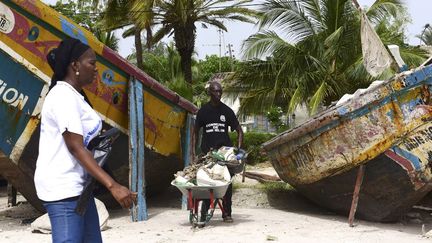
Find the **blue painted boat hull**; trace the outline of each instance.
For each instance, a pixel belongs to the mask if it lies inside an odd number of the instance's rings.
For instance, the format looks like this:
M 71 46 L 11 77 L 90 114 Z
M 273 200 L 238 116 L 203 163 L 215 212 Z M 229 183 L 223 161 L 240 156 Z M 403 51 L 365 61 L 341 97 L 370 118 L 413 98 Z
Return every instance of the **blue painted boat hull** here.
M 42 94 L 43 87 L 46 83 L 28 70 L 23 68 L 21 64 L 14 62 L 5 52 L 0 49 L 0 98 L 2 102 L 0 102 L 0 138 L 0 149 L 5 155 L 10 156 L 12 151 L 21 135 L 24 133 L 25 128 L 32 118 L 34 112 L 39 98 Z

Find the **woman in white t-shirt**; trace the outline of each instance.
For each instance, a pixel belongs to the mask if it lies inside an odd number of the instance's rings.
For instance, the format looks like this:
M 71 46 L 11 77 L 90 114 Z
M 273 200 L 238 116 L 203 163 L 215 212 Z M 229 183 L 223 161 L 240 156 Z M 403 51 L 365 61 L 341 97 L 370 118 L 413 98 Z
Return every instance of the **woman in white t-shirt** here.
M 88 46 L 76 39 L 70 38 L 62 41 L 59 46 L 47 55 L 48 62 L 54 72 L 49 92 L 45 99 L 41 114 L 41 128 L 39 146 L 39 152 L 34 179 L 37 193 L 49 215 L 52 228 L 52 242 L 102 242 L 97 212 L 93 197 L 89 202 L 85 213 L 82 217 L 75 212 L 77 201 L 85 183 L 85 174 L 89 173 L 110 191 L 114 198 L 125 208 L 129 208 L 137 195 L 116 182 L 99 166 L 86 146 L 100 132 L 102 124 L 101 119 L 85 100 L 82 91 L 83 86 L 91 84 L 97 75 L 96 58 L 95 52 Z

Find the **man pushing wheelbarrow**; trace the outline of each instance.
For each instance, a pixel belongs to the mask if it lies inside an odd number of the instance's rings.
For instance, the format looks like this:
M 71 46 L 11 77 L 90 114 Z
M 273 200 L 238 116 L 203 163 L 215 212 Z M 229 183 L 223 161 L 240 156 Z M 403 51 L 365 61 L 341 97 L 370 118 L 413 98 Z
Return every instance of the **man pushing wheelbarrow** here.
M 210 220 L 213 216 L 216 207 L 220 208 L 223 216 L 226 215 L 226 209 L 223 201 L 226 194 L 227 190 L 231 185 L 232 179 L 230 173 L 238 173 L 242 171 L 244 166 L 244 162 L 243 158 L 245 154 L 243 150 L 238 150 L 233 147 L 221 147 L 219 150 L 210 152 L 202 158 L 200 163 L 193 163 L 183 170 L 176 173 L 175 178 L 171 184 L 177 187 L 187 199 L 187 207 L 190 212 L 189 221 L 193 226 L 204 227 Z
M 241 127 L 235 114 L 231 108 L 221 102 L 222 90 L 222 85 L 218 82 L 210 82 L 207 88 L 207 93 L 210 97 L 210 101 L 201 107 L 198 112 L 196 118 L 194 136 L 195 134 L 195 144 L 198 144 L 199 134 L 200 129 L 203 128 L 201 144 L 201 151 L 206 154 L 212 149 L 216 150 L 223 146 L 227 146 L 232 147 L 233 145 L 228 134 L 228 127 L 237 132 L 238 138 L 237 148 L 241 148 L 243 140 L 243 132 Z M 225 211 L 223 216 L 224 222 L 233 222 L 232 215 L 232 186 L 231 183 L 228 187 L 222 203 Z M 206 212 L 210 205 L 209 201 L 206 201 L 202 208 L 202 213 Z M 196 149 L 194 145 L 192 149 Z
M 216 151 L 223 146 L 233 147 L 233 145 L 228 134 L 228 127 L 237 132 L 237 149 L 241 148 L 243 140 L 243 132 L 241 127 L 235 114 L 231 108 L 221 102 L 222 90 L 221 84 L 217 82 L 210 82 L 207 87 L 207 93 L 210 97 L 210 101 L 202 106 L 198 112 L 196 118 L 193 142 L 192 146 L 193 150 L 193 157 L 195 157 L 195 145 L 199 144 L 199 132 L 202 127 L 201 152 L 207 155 L 210 150 Z M 232 215 L 232 185 L 230 180 L 226 189 L 222 202 L 223 214 L 222 216 L 224 221 L 229 223 L 233 222 Z M 203 200 L 201 211 L 201 222 L 206 222 L 209 208 L 213 210 L 215 205 L 211 202 L 210 198 Z M 235 171 L 231 170 L 230 175 L 234 175 Z

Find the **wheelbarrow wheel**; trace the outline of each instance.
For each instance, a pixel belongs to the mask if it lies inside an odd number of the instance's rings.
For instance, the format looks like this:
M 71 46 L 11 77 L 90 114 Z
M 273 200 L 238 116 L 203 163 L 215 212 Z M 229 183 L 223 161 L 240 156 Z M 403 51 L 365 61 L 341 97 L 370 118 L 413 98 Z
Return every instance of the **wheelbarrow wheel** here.
M 202 215 L 201 211 L 204 201 L 202 200 L 194 200 L 194 207 L 192 208 L 190 208 L 189 221 L 194 227 L 204 227 L 205 225 L 210 219 L 208 214 L 204 215 Z
M 195 221 L 196 221 L 195 216 L 193 212 L 193 210 L 190 210 L 189 219 L 189 221 L 193 226 Z

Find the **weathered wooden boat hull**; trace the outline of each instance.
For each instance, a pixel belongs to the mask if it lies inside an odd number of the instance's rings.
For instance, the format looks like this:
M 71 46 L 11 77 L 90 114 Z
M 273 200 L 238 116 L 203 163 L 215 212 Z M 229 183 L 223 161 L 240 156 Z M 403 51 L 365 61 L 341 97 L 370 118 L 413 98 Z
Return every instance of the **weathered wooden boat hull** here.
M 52 72 L 46 60 L 46 54 L 68 36 L 77 38 L 94 49 L 97 56 L 99 74 L 94 82 L 84 90 L 94 108 L 102 118 L 106 127 L 118 127 L 123 133 L 121 139 L 115 145 L 114 152 L 108 162 L 116 179 L 126 185 L 129 183 L 128 144 L 128 84 L 130 79 L 135 79 L 143 84 L 144 107 L 142 111 L 144 115 L 145 137 L 145 170 L 147 190 L 152 191 L 165 185 L 169 186 L 173 173 L 183 166 L 183 141 L 185 137 L 187 114 L 196 112 L 197 108 L 191 103 L 169 90 L 135 67 L 98 41 L 92 34 L 37 0 L 23 1 L 15 1 L 5 0 L 0 3 L 0 72 L 0 151 L 0 173 L 9 181 L 38 209 L 42 209 L 34 191 L 33 176 L 38 148 L 40 110 L 49 85 Z
M 366 164 L 364 178 L 359 195 L 359 199 L 356 214 L 356 218 L 360 218 L 373 221 L 386 222 L 397 221 L 405 213 L 410 210 L 412 206 L 423 198 L 428 192 L 432 190 L 432 185 L 428 184 L 416 190 L 414 189 L 406 172 L 402 167 L 393 161 L 383 153 Z M 340 174 L 326 178 L 315 183 L 295 186 L 298 191 L 317 204 L 325 207 L 344 215 L 349 215 L 357 172 L 358 167 Z
M 432 189 L 431 180 L 432 147 L 430 143 L 432 136 L 431 120 L 432 114 L 430 99 L 432 76 L 432 68 L 428 66 L 401 74 L 390 80 L 372 87 L 342 104 L 324 111 L 298 127 L 279 135 L 263 145 L 269 156 L 273 165 L 281 178 L 292 185 L 300 192 L 319 204 L 342 213 L 348 213 L 352 199 L 358 166 L 365 163 L 366 169 L 358 204 L 357 215 L 365 219 L 376 221 L 391 221 L 396 219 Z
M 430 144 L 432 137 L 432 122 L 426 122 L 404 138 L 402 142 L 374 158 L 365 163 L 365 172 L 360 192 L 356 216 L 364 219 L 383 222 L 396 221 L 416 203 L 420 201 L 424 196 L 432 190 L 431 175 L 432 165 L 430 162 L 432 159 L 432 144 Z M 358 166 L 345 172 L 328 177 L 313 183 L 308 184 L 296 185 L 296 189 L 304 195 L 316 203 L 331 209 L 342 214 L 348 215 L 350 210 L 357 174 Z

